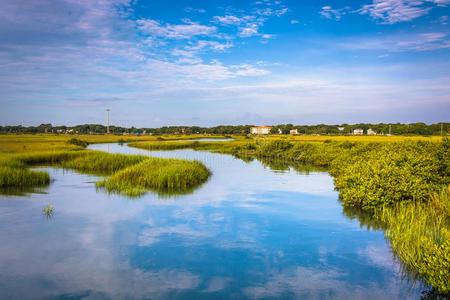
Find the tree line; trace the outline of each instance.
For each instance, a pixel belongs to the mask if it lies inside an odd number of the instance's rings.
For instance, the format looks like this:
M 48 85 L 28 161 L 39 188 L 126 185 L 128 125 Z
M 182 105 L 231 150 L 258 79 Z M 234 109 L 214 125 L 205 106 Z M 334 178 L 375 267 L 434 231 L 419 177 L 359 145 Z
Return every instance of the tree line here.
M 394 123 L 385 123 L 373 124 L 367 123 L 351 124 L 329 125 L 325 124 L 311 125 L 304 125 L 282 124 L 272 126 L 271 133 L 278 134 L 289 134 L 292 129 L 296 129 L 299 134 L 303 134 L 310 135 L 314 134 L 323 135 L 340 135 L 351 134 L 354 129 L 363 129 L 365 134 L 369 128 L 378 134 L 409 135 L 435 135 L 448 134 L 449 127 L 449 123 L 444 123 L 428 124 L 420 122 L 411 124 Z M 254 125 L 221 125 L 212 127 L 186 126 L 165 126 L 158 128 L 135 128 L 137 127 L 126 128 L 118 126 L 109 126 L 110 134 L 150 134 L 154 135 L 173 134 L 218 134 L 222 135 L 231 134 L 248 134 Z M 87 124 L 72 126 L 54 126 L 51 124 L 42 124 L 38 126 L 0 126 L 0 134 L 17 133 L 43 133 L 66 134 L 101 134 L 107 132 L 107 127 L 99 124 Z

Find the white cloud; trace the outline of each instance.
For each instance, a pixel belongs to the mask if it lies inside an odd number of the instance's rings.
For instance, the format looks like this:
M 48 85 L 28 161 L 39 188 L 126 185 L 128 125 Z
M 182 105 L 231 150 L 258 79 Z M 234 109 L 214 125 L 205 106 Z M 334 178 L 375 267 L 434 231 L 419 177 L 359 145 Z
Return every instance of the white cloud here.
M 272 2 L 268 0 L 254 2 L 257 6 L 249 13 L 245 14 L 241 11 L 241 16 L 229 13 L 224 16 L 214 16 L 213 21 L 214 23 L 226 26 L 236 26 L 238 29 L 237 37 L 246 38 L 255 36 L 259 36 L 265 39 L 273 36 L 268 34 L 264 34 L 259 32 L 260 27 L 264 26 L 265 22 L 271 17 L 279 17 L 289 12 L 289 9 L 282 5 L 281 1 L 276 1 Z M 299 21 L 291 21 L 293 24 Z M 267 43 L 267 41 L 262 41 L 263 43 Z
M 248 37 L 255 36 L 259 34 L 258 32 L 259 26 L 256 24 L 247 24 L 247 26 L 245 27 L 240 28 L 240 30 L 238 34 L 241 37 Z
M 266 7 L 268 8 L 258 9 L 255 10 L 256 14 L 264 16 L 275 16 L 279 17 L 287 13 L 289 10 L 288 8 L 272 9 L 274 8 Z
M 271 34 L 262 34 L 261 37 L 265 39 L 270 39 L 276 36 L 277 35 Z
M 197 50 L 210 49 L 218 51 L 223 51 L 234 46 L 233 45 L 231 42 L 222 43 L 215 41 L 209 41 L 201 40 L 199 41 L 198 41 L 197 45 L 193 46 L 187 46 L 186 49 L 193 50 Z
M 219 23 L 225 25 L 238 25 L 249 20 L 254 18 L 251 16 L 238 17 L 231 15 L 227 15 L 225 16 L 214 16 L 213 18 L 214 22 Z
M 203 62 L 202 59 L 198 58 L 189 58 L 186 57 L 178 59 L 176 63 L 179 64 L 198 64 Z
M 390 36 L 362 39 L 352 39 L 352 41 L 340 43 L 339 46 L 345 49 L 354 50 L 384 50 L 392 52 L 417 51 L 426 51 L 450 48 L 450 41 L 446 33 L 438 32 L 430 32 L 432 33 L 427 33 L 404 35 L 399 36 L 395 35 Z
M 191 38 L 195 36 L 211 36 L 216 32 L 217 28 L 214 26 L 207 26 L 192 22 L 188 24 L 173 25 L 171 24 L 161 25 L 158 21 L 150 19 L 141 19 L 136 21 L 137 26 L 140 31 L 145 34 L 162 37 L 170 39 L 187 39 Z
M 184 11 L 189 13 L 192 12 L 202 13 L 206 13 L 206 10 L 204 9 L 198 9 L 190 7 L 186 7 L 184 10 Z
M 270 72 L 266 70 L 262 69 L 254 68 L 256 67 L 246 64 L 240 64 L 242 65 L 235 66 L 231 66 L 231 68 L 237 69 L 235 73 L 238 76 L 257 76 L 269 74 Z
M 176 56 L 195 57 L 196 53 L 192 51 L 183 50 L 179 49 L 175 49 L 171 51 L 171 55 Z
M 432 3 L 438 6 L 445 6 L 450 3 L 450 0 L 374 0 L 372 4 L 364 5 L 358 12 L 362 14 L 369 14 L 372 18 L 380 21 L 385 24 L 391 24 L 408 21 L 412 20 L 427 14 L 433 8 L 426 5 L 428 3 Z
M 334 9 L 330 6 L 323 6 L 320 12 L 318 13 L 325 17 L 329 19 L 334 19 L 337 21 L 339 21 L 341 19 L 342 15 L 346 14 L 350 8 L 351 7 L 347 7 L 339 9 Z
M 350 11 L 350 7 L 346 7 L 338 9 L 334 9 L 330 6 L 323 6 L 321 11 L 319 13 L 323 16 L 330 19 L 340 20 L 342 16 L 348 13 L 358 13 L 364 15 L 366 14 L 383 24 L 391 24 L 408 21 L 412 20 L 427 14 L 433 7 L 429 5 L 432 4 L 439 6 L 444 7 L 450 4 L 450 0 L 373 0 L 372 4 L 367 4 L 356 10 Z
M 297 20 L 291 20 L 290 23 L 293 24 L 297 24 L 300 22 Z
M 360 10 L 360 14 L 369 14 L 372 18 L 380 20 L 384 23 L 389 24 L 393 24 L 399 22 L 408 21 L 419 17 L 428 13 L 431 8 L 422 6 L 423 2 L 415 0 L 374 0 L 373 4 L 364 5 Z

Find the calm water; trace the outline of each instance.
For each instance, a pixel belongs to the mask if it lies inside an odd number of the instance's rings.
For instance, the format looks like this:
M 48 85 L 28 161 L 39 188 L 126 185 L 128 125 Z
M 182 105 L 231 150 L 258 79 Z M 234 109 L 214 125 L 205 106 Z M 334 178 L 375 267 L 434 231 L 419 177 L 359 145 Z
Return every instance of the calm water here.
M 411 287 L 400 277 L 398 264 L 393 262 L 392 255 L 381 232 L 372 232 L 361 229 L 358 221 L 349 219 L 343 215 L 331 177 L 325 172 L 300 172 L 292 169 L 272 170 L 257 161 L 247 163 L 227 155 L 182 150 L 166 152 L 151 152 L 153 156 L 189 158 L 203 161 L 213 172 L 211 179 L 192 194 L 163 199 L 151 193 L 137 199 L 129 199 L 96 191 L 94 182 L 100 178 L 46 167 L 54 181 L 42 194 L 31 194 L 25 197 L 0 197 L 0 299 L 48 298 L 125 299 L 222 299 L 226 298 L 245 299 L 281 298 L 286 299 L 418 299 L 421 289 Z M 89 148 L 113 152 L 150 154 L 144 151 L 114 144 L 100 144 Z M 54 204 L 54 216 L 48 219 L 41 212 L 46 204 Z

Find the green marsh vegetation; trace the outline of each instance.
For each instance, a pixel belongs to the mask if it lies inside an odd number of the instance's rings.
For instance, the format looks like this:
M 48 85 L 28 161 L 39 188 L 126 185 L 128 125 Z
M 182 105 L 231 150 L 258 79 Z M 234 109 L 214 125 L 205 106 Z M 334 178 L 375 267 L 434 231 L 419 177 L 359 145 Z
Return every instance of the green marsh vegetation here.
M 136 148 L 143 149 L 151 151 L 165 151 L 185 149 L 190 149 L 206 151 L 214 152 L 219 153 L 231 153 L 235 147 L 240 146 L 248 141 L 245 136 L 234 136 L 235 140 L 231 141 L 202 141 L 164 140 L 137 142 L 129 143 L 128 146 Z M 225 138 L 221 136 L 220 136 L 216 138 Z M 224 136 L 226 138 L 230 138 L 230 136 Z
M 122 193 L 131 196 L 138 196 L 144 193 L 148 190 L 155 190 L 162 194 L 183 194 L 191 191 L 193 187 L 197 187 L 207 180 L 210 175 L 210 171 L 201 163 L 197 161 L 190 161 L 178 159 L 170 159 L 152 158 L 150 157 L 139 163 L 123 169 L 115 173 L 108 178 L 97 183 L 97 187 L 102 188 L 109 192 L 116 193 Z
M 78 171 L 84 173 L 106 176 L 104 180 L 97 183 L 97 187 L 107 191 L 126 195 L 131 197 L 138 196 L 150 190 L 160 193 L 182 193 L 190 191 L 208 179 L 210 172 L 204 165 L 197 161 L 179 160 L 174 160 L 162 158 L 153 158 L 141 155 L 133 155 L 113 154 L 82 149 L 87 145 L 84 140 L 71 139 L 60 140 L 49 143 L 45 140 L 40 143 L 36 141 L 31 141 L 26 140 L 17 143 L 32 144 L 32 146 L 23 148 L 24 145 L 2 145 L 0 140 L 0 181 L 0 192 L 5 195 L 10 194 L 18 194 L 21 190 L 33 191 L 29 188 L 43 187 L 50 183 L 50 177 L 47 172 L 30 170 L 30 166 L 51 166 Z
M 358 218 L 361 224 L 376 230 L 383 230 L 396 257 L 401 261 L 405 275 L 411 279 L 420 278 L 432 286 L 441 294 L 448 294 L 450 290 L 449 279 L 450 227 L 448 186 L 450 182 L 450 143 L 447 139 L 412 137 L 359 137 L 287 136 L 282 139 L 271 136 L 267 138 L 236 136 L 234 141 L 216 142 L 172 141 L 175 137 L 165 136 L 163 141 L 153 137 L 147 141 L 133 137 L 134 142 L 129 146 L 151 150 L 193 149 L 232 154 L 247 161 L 258 159 L 269 167 L 281 169 L 291 166 L 306 165 L 323 167 L 333 176 L 344 208 L 344 214 L 352 218 Z M 188 161 L 165 163 L 163 159 L 150 159 L 145 156 L 131 156 L 110 154 L 84 150 L 82 146 L 65 143 L 69 139 L 49 136 L 40 140 L 35 137 L 20 137 L 15 144 L 8 135 L 6 144 L 0 136 L 0 168 L 11 168 L 20 172 L 36 172 L 27 168 L 33 165 L 54 165 L 83 172 L 110 176 L 97 183 L 97 187 L 112 193 L 120 193 L 132 196 L 139 195 L 147 190 L 154 190 L 160 193 L 180 192 L 196 186 L 208 178 L 209 172 L 201 163 Z M 77 137 L 90 143 L 113 140 L 118 141 L 119 137 L 103 136 Z M 33 180 L 23 180 L 24 184 L 39 185 L 38 175 L 32 173 Z
M 195 142 L 179 141 L 157 142 L 138 142 L 130 145 L 134 147 L 151 150 L 160 150 L 191 149 L 225 153 L 229 153 L 246 161 L 257 159 L 267 166 L 279 170 L 283 170 L 293 166 L 299 166 L 299 172 L 306 166 L 326 168 L 334 179 L 336 189 L 339 191 L 345 214 L 359 219 L 362 224 L 369 224 L 372 229 L 383 230 L 396 258 L 401 262 L 404 273 L 412 282 L 419 277 L 442 294 L 448 294 L 450 290 L 450 207 L 448 192 L 450 181 L 450 143 L 448 139 L 396 138 L 385 140 L 373 138 L 345 137 L 334 138 L 314 137 L 313 141 L 305 141 L 290 137 L 282 139 L 270 137 L 249 139 L 241 138 L 228 142 Z
M 67 144 L 70 144 L 78 146 L 85 148 L 90 144 L 87 141 L 75 138 L 72 138 L 67 141 Z
M 388 143 L 343 141 L 305 142 L 292 143 L 286 140 L 259 140 L 235 148 L 232 153 L 238 157 L 253 157 L 265 159 L 269 158 L 286 162 L 308 164 L 327 167 L 330 174 L 334 177 L 336 189 L 340 191 L 340 197 L 344 207 L 344 212 L 356 214 L 361 223 L 370 224 L 371 228 L 384 230 L 386 237 L 390 243 L 394 254 L 402 263 L 403 269 L 410 279 L 421 278 L 442 294 L 448 294 L 450 290 L 450 199 L 449 195 L 450 173 L 450 140 L 444 139 L 438 142 L 426 141 L 404 141 Z

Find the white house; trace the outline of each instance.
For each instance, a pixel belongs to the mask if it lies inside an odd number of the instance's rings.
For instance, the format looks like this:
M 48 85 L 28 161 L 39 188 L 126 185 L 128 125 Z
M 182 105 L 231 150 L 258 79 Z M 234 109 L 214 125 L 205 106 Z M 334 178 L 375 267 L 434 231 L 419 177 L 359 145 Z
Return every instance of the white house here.
M 353 130 L 353 135 L 363 135 L 364 133 L 363 129 L 358 128 Z
M 377 135 L 377 133 L 373 130 L 370 128 L 367 130 L 367 135 Z
M 290 134 L 298 134 L 298 130 L 296 129 L 291 129 L 290 132 Z
M 251 127 L 250 129 L 250 133 L 253 134 L 269 134 L 272 127 L 268 126 L 260 126 L 256 127 Z
M 338 127 L 339 132 L 340 131 L 342 131 L 346 128 L 344 127 Z

